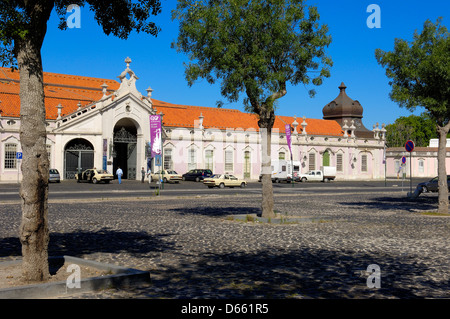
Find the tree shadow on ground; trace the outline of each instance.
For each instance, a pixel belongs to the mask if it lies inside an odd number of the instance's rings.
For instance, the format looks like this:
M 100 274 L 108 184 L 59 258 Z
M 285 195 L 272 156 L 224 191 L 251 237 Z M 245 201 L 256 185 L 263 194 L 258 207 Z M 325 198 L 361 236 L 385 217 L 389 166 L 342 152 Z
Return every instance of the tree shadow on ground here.
M 302 250 L 270 251 L 262 251 L 250 253 L 207 254 L 194 264 L 185 263 L 177 267 L 169 267 L 160 272 L 158 279 L 153 280 L 153 284 L 163 294 L 162 298 L 217 298 L 221 299 L 240 298 L 271 298 L 275 299 L 296 298 L 340 299 L 359 298 L 435 298 L 449 297 L 448 281 L 429 281 L 426 273 L 434 272 L 424 264 L 414 259 L 406 257 L 390 256 L 384 253 L 374 254 L 356 254 L 350 251 L 340 252 L 315 249 L 300 249 Z M 375 263 L 381 268 L 380 282 L 381 288 L 368 288 L 367 283 L 370 273 L 366 272 L 367 267 Z
M 181 215 L 200 215 L 207 216 L 220 217 L 232 215 L 251 214 L 260 214 L 262 209 L 255 207 L 242 207 L 230 206 L 226 207 L 208 206 L 204 207 L 182 208 L 169 209 L 169 210 L 177 213 Z
M 49 256 L 69 255 L 76 257 L 89 254 L 98 253 L 119 253 L 124 252 L 132 255 L 136 257 L 151 257 L 153 253 L 158 254 L 163 251 L 175 249 L 174 243 L 165 241 L 164 237 L 170 236 L 170 234 L 162 234 L 150 235 L 146 232 L 130 232 L 113 230 L 106 228 L 96 231 L 80 231 L 68 233 L 50 233 L 49 252 Z M 17 256 L 21 256 L 21 244 L 18 238 L 14 237 L 0 238 L 0 257 Z
M 438 205 L 438 198 L 434 196 L 427 195 L 423 196 L 422 195 L 417 198 L 408 198 L 406 195 L 402 197 L 385 196 L 372 198 L 373 199 L 357 202 L 340 202 L 339 204 L 344 206 L 355 207 L 361 207 L 365 209 L 382 210 L 386 209 L 411 212 L 419 210 L 433 210 L 437 209 Z
M 171 234 L 150 235 L 145 232 L 127 232 L 103 229 L 96 232 L 74 232 L 65 234 L 57 233 L 51 235 L 49 251 L 50 255 L 65 255 L 78 256 L 101 252 L 130 254 L 138 258 L 152 258 L 170 251 L 176 254 L 175 261 L 182 261 L 176 267 L 162 259 L 157 268 L 151 273 L 152 283 L 150 287 L 134 287 L 135 290 L 146 289 L 143 293 L 151 297 L 172 298 L 217 298 L 221 299 L 242 298 L 322 298 L 331 299 L 370 298 L 449 298 L 448 279 L 430 275 L 437 272 L 424 261 L 410 256 L 391 255 L 387 252 L 366 253 L 344 250 L 333 251 L 319 248 L 283 249 L 273 249 L 268 242 L 267 249 L 245 252 L 206 253 L 191 260 L 193 252 L 183 250 L 175 246 L 174 242 L 165 240 Z M 20 242 L 14 238 L 0 239 L 0 256 L 20 255 Z M 381 289 L 366 287 L 369 274 L 364 272 L 370 264 L 378 264 L 381 270 Z

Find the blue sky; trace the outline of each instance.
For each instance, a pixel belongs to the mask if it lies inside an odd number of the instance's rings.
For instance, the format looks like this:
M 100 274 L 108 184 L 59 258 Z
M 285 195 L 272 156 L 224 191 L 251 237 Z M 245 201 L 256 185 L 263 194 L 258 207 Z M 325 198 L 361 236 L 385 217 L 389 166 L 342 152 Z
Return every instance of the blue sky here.
M 302 85 L 288 87 L 288 94 L 279 100 L 276 114 L 281 115 L 314 118 L 322 118 L 322 108 L 338 95 L 340 82 L 346 83 L 348 96 L 360 102 L 364 109 L 363 124 L 371 130 L 374 123 L 392 123 L 400 116 L 409 116 L 411 112 L 400 107 L 389 99 L 390 86 L 384 70 L 376 61 L 374 53 L 377 48 L 387 51 L 392 50 L 395 38 L 411 40 L 415 30 L 421 30 L 426 19 L 435 22 L 438 17 L 443 17 L 443 24 L 449 27 L 448 12 L 450 12 L 450 1 L 446 0 L 411 1 L 379 0 L 309 0 L 308 4 L 317 6 L 321 17 L 320 22 L 328 25 L 333 41 L 327 51 L 334 63 L 330 76 L 321 86 L 315 87 L 317 94 L 313 99 L 308 96 L 308 89 Z M 176 39 L 178 32 L 177 22 L 171 20 L 171 11 L 176 5 L 176 0 L 162 0 L 162 13 L 153 19 L 162 29 L 157 37 L 134 33 L 126 40 L 104 35 L 101 29 L 93 19 L 93 14 L 86 8 L 81 9 L 81 27 L 61 31 L 57 28 L 58 18 L 54 13 L 49 21 L 47 34 L 42 51 L 44 71 L 51 72 L 114 79 L 125 69 L 125 57 L 130 57 L 132 61 L 131 68 L 139 78 L 136 86 L 143 95 L 145 91 L 150 85 L 153 90 L 153 98 L 172 103 L 215 107 L 216 101 L 221 100 L 225 102 L 224 108 L 231 108 L 243 110 L 241 103 L 229 104 L 220 96 L 220 84 L 210 85 L 205 81 L 199 81 L 190 88 L 185 80 L 183 63 L 188 61 L 187 57 L 170 48 L 170 44 Z M 366 10 L 370 4 L 377 4 L 381 10 L 381 28 L 368 28 L 366 19 L 372 14 Z M 420 114 L 422 110 L 418 109 L 414 114 Z

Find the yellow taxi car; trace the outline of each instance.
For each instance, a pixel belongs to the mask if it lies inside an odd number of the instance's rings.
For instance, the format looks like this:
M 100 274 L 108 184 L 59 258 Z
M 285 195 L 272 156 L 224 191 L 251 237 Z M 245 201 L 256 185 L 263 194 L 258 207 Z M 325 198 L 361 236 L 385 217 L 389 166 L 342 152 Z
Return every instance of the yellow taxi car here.
M 152 181 L 157 181 L 161 179 L 164 183 L 178 183 L 182 180 L 182 176 L 175 171 L 173 170 L 162 170 L 151 174 Z
M 95 184 L 102 182 L 108 183 L 114 179 L 114 177 L 112 174 L 105 170 L 99 169 L 94 169 L 88 169 L 81 173 L 77 174 L 76 175 L 77 182 L 91 182 Z
M 208 188 L 219 187 L 219 188 L 230 187 L 239 187 L 243 188 L 247 186 L 247 182 L 232 175 L 228 174 L 215 174 L 210 177 L 204 179 L 203 181 L 204 185 L 208 186 Z

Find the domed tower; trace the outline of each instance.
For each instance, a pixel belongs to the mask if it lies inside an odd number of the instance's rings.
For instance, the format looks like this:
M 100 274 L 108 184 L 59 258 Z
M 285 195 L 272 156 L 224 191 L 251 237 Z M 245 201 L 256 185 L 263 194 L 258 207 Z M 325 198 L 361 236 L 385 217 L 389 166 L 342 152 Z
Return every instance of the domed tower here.
M 373 133 L 365 127 L 362 122 L 363 114 L 363 108 L 359 102 L 348 97 L 345 90 L 347 88 L 343 82 L 339 87 L 340 91 L 339 95 L 332 101 L 323 108 L 323 119 L 330 120 L 334 120 L 338 122 L 342 127 L 346 124 L 349 128 L 352 124 L 352 120 L 355 127 L 355 136 L 363 138 L 373 138 Z

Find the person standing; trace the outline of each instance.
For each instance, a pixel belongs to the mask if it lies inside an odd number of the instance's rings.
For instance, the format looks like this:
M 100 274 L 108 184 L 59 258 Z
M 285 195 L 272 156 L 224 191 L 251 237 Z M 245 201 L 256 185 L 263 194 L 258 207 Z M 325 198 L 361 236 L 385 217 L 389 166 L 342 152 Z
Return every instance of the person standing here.
M 152 172 L 150 168 L 149 169 L 147 173 L 148 180 L 149 184 L 150 185 L 152 181 L 152 175 L 151 177 Z
M 119 167 L 121 166 L 119 166 L 116 172 L 116 174 L 118 177 L 118 183 L 121 184 L 121 178 L 123 174 L 123 172 L 121 168 Z
M 144 183 L 146 172 L 144 168 L 145 167 L 142 167 L 141 172 L 141 183 Z

